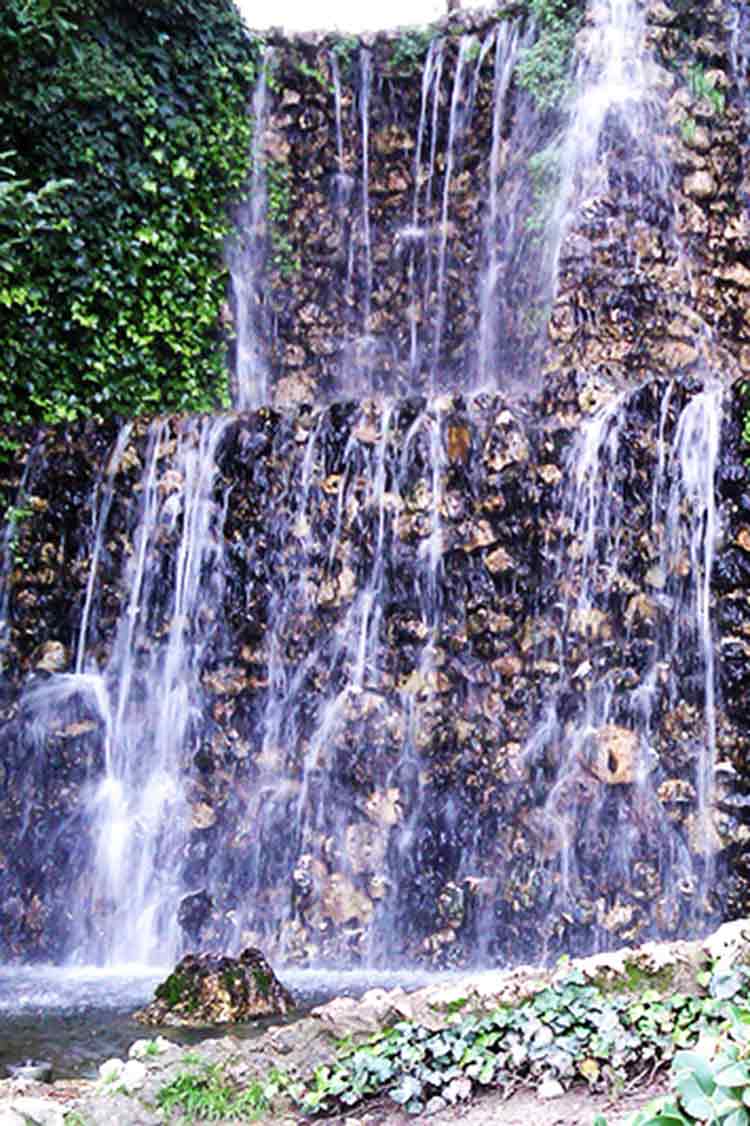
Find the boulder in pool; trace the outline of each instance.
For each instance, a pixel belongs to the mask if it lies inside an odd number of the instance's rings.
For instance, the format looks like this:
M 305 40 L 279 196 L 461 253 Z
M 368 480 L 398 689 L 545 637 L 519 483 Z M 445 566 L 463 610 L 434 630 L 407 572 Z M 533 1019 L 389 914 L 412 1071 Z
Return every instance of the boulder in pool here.
M 260 1017 L 285 1014 L 294 1008 L 294 1000 L 288 990 L 280 983 L 262 952 L 255 948 L 246 948 L 238 958 L 207 953 L 187 954 L 164 981 L 157 986 L 153 1000 L 145 1008 L 134 1013 L 134 1019 L 145 1025 L 198 1026 L 244 1022 Z

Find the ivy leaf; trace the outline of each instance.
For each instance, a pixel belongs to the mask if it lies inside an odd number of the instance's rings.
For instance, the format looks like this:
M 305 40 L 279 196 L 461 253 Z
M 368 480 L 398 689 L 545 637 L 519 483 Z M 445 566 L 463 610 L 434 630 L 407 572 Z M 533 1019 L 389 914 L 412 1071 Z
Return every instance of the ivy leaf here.
M 710 1097 L 706 1093 L 693 1074 L 678 1075 L 675 1085 L 687 1113 L 693 1118 L 699 1120 L 714 1118 L 714 1105 Z
M 413 1100 L 418 1099 L 422 1092 L 422 1083 L 413 1075 L 408 1074 L 403 1076 L 400 1083 L 388 1092 L 392 1100 L 403 1105 L 409 1103 Z
M 679 1073 L 684 1071 L 692 1079 L 702 1093 L 709 1096 L 715 1092 L 716 1085 L 711 1067 L 705 1057 L 698 1052 L 692 1051 L 680 1051 L 674 1056 L 673 1068 L 679 1079 L 682 1078 Z

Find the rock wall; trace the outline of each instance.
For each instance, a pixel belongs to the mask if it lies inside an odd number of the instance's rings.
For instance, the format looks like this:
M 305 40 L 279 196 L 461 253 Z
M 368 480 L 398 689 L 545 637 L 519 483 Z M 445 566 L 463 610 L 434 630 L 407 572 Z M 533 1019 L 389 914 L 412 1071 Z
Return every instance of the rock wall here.
M 140 853 L 155 857 L 139 902 L 158 941 L 220 949 L 257 945 L 293 961 L 458 964 L 547 956 L 690 932 L 748 909 L 747 710 L 750 539 L 742 373 L 750 367 L 750 261 L 746 247 L 745 66 L 732 49 L 732 3 L 648 6 L 660 100 L 651 107 L 663 163 L 608 138 L 606 165 L 562 246 L 559 283 L 547 333 L 538 334 L 542 253 L 525 223 L 539 203 L 528 185 L 528 157 L 553 136 L 560 120 L 536 115 L 514 83 L 497 133 L 490 25 L 449 24 L 442 50 L 442 86 L 423 85 L 407 49 L 424 54 L 416 38 L 380 37 L 343 48 L 332 37 L 273 42 L 267 193 L 288 184 L 288 210 L 258 299 L 270 314 L 274 407 L 228 416 L 216 443 L 216 474 L 207 487 L 210 512 L 190 614 L 167 597 L 181 582 L 188 516 L 186 452 L 200 447 L 211 423 L 190 418 L 137 423 L 117 441 L 116 426 L 87 425 L 22 439 L 29 452 L 1 481 L 10 511 L 4 545 L 0 947 L 5 957 L 107 958 L 126 923 L 124 872 Z M 169 811 L 180 832 L 168 837 L 131 798 L 118 885 L 101 876 L 101 779 L 146 791 L 157 786 L 159 687 L 177 636 L 188 684 Z M 707 381 L 725 386 L 715 509 L 695 518 L 693 494 L 674 492 L 681 424 Z M 505 151 L 503 189 L 519 236 L 498 268 L 503 345 L 480 324 L 493 135 Z M 718 664 L 709 668 L 693 606 L 707 557 L 689 554 L 711 512 L 720 532 L 709 611 Z M 596 534 L 587 547 L 576 456 L 611 404 L 597 452 Z M 419 118 L 436 183 L 412 233 Z M 137 767 L 118 766 L 112 746 L 127 717 Z M 142 549 L 153 592 L 134 600 L 132 574 Z M 485 390 L 481 341 L 493 343 L 494 386 Z M 119 642 L 129 616 L 143 625 L 125 658 Z M 671 553 L 663 545 L 676 528 L 694 528 Z M 454 152 L 447 209 L 438 187 Z M 367 159 L 368 222 L 361 207 Z M 340 88 L 338 141 L 334 80 Z

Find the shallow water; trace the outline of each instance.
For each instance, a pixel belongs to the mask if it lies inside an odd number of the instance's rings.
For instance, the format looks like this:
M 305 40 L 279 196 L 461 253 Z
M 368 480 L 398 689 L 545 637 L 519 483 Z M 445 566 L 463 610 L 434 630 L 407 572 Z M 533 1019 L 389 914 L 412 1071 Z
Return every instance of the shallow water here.
M 130 1014 L 150 1000 L 155 986 L 169 974 L 169 967 L 135 966 L 106 969 L 87 967 L 62 969 L 50 966 L 0 966 L 0 1077 L 8 1076 L 7 1067 L 27 1059 L 44 1059 L 53 1065 L 53 1078 L 95 1078 L 100 1064 L 112 1056 L 125 1057 L 131 1042 L 159 1034 L 179 1043 L 192 1044 L 217 1036 L 217 1029 L 149 1029 L 133 1021 Z M 335 996 L 357 997 L 370 988 L 418 987 L 436 976 L 377 971 L 281 970 L 278 975 L 298 1001 L 297 1017 Z M 274 1021 L 265 1020 L 232 1027 L 232 1034 L 245 1038 L 258 1035 Z

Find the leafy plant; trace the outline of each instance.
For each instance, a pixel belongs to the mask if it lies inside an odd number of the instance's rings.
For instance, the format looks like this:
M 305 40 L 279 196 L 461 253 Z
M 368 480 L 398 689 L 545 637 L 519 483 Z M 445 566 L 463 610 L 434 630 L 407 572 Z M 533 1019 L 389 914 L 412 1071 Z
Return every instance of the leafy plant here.
M 468 1016 L 437 1032 L 407 1021 L 399 1023 L 360 1046 L 341 1045 L 336 1063 L 316 1069 L 309 1082 L 289 1089 L 303 1112 L 314 1115 L 348 1107 L 375 1093 L 385 1092 L 410 1113 L 419 1113 L 435 1093 L 450 1102 L 467 1097 L 474 1086 L 501 1085 L 507 1092 L 520 1083 L 535 1083 L 544 1078 L 557 1078 L 564 1086 L 581 1079 L 593 1087 L 616 1088 L 635 1076 L 649 1074 L 671 1058 L 684 1063 L 698 1036 L 720 1029 L 734 1011 L 727 1006 L 745 989 L 746 970 L 723 971 L 720 967 L 711 978 L 711 996 L 695 997 L 677 994 L 667 997 L 652 989 L 635 995 L 626 986 L 620 991 L 606 991 L 585 982 L 579 971 L 572 972 L 563 982 L 545 989 L 516 1008 L 501 1008 L 487 1016 Z M 733 1028 L 741 1025 L 746 1036 L 750 1009 L 736 1009 Z M 717 1089 L 740 1074 L 719 1070 Z M 744 1049 L 729 1052 L 732 1064 L 745 1063 Z M 726 1126 L 740 1126 L 746 1120 L 726 1118 Z M 662 1126 L 660 1120 L 638 1122 L 638 1126 Z M 728 1057 L 725 1051 L 720 1061 L 726 1070 Z
M 413 29 L 405 32 L 396 39 L 392 47 L 388 65 L 391 70 L 403 74 L 413 73 L 421 67 L 435 33 L 432 28 Z
M 567 0 L 528 0 L 529 11 L 537 26 L 537 36 L 534 43 L 520 50 L 515 72 L 520 86 L 529 93 L 540 111 L 550 110 L 561 103 L 569 91 L 570 85 L 568 73 L 576 34 L 581 15 L 567 4 Z
M 288 278 L 301 268 L 300 260 L 295 254 L 291 238 L 288 233 L 291 199 L 290 170 L 288 164 L 279 160 L 269 160 L 266 165 L 267 212 L 269 225 L 271 248 L 271 262 L 282 278 Z
M 678 1052 L 672 1063 L 671 1074 L 672 1093 L 654 1100 L 633 1117 L 630 1126 L 690 1126 L 693 1122 L 706 1123 L 710 1126 L 748 1126 L 750 1119 L 750 1011 L 731 1006 L 729 1026 L 720 1036 L 702 1038 L 694 1050 Z
M 332 46 L 331 50 L 337 61 L 342 76 L 347 77 L 351 74 L 353 59 L 360 47 L 360 41 L 357 36 L 346 35 L 337 39 Z
M 172 1081 L 161 1088 L 157 1095 L 157 1104 L 168 1118 L 177 1110 L 190 1120 L 253 1119 L 258 1117 L 269 1107 L 271 1098 L 280 1088 L 279 1073 L 275 1073 L 266 1084 L 255 1080 L 241 1091 L 227 1082 L 219 1066 L 201 1062 L 190 1070 L 180 1072 Z
M 318 68 L 312 66 L 303 60 L 299 60 L 297 65 L 300 72 L 304 77 L 311 79 L 318 83 L 324 91 L 331 91 L 331 85 L 326 75 Z
M 684 142 L 689 145 L 692 143 L 695 138 L 697 129 L 697 124 L 694 118 L 687 116 L 681 121 L 680 126 L 681 135 Z
M 724 111 L 726 99 L 723 91 L 717 87 L 715 77 L 705 72 L 704 68 L 699 62 L 688 68 L 688 85 L 694 98 L 708 102 L 715 114 L 720 114 Z
M 0 74 L 14 77 L 0 79 L 0 211 L 0 307 L 4 351 L 0 364 L 0 417 L 5 421 L 68 421 L 80 415 L 208 408 L 226 400 L 225 341 L 219 325 L 227 278 L 221 250 L 229 225 L 226 205 L 246 179 L 251 125 L 246 109 L 258 52 L 231 0 L 175 0 L 174 4 L 124 5 L 115 0 L 7 0 L 0 12 Z

